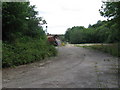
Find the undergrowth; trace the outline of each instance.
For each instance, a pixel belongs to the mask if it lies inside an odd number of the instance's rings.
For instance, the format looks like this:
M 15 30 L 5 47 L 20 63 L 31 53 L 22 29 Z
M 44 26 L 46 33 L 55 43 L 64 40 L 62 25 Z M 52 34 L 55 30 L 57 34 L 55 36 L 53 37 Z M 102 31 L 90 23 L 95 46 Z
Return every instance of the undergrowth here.
M 120 53 L 119 50 L 120 52 L 120 47 L 118 43 L 114 43 L 116 44 L 112 44 L 104 45 L 105 44 L 98 45 L 84 46 L 77 45 L 77 47 L 91 48 L 94 49 L 108 53 L 114 56 L 120 57 Z
M 46 40 L 46 43 L 45 40 L 40 39 L 39 41 L 37 38 L 37 40 L 29 38 L 20 38 L 22 39 L 18 39 L 13 43 L 9 43 L 3 42 L 2 45 L 2 67 L 12 67 L 25 64 L 30 63 L 37 61 L 43 60 L 44 59 L 48 57 L 55 56 L 57 55 L 57 51 L 54 47 L 54 46 L 48 44 Z

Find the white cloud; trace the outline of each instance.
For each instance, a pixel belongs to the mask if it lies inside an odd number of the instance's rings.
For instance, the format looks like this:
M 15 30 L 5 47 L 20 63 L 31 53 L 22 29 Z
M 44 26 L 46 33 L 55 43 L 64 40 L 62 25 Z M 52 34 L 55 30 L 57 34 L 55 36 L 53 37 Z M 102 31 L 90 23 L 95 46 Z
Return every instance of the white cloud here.
M 74 26 L 83 26 L 87 27 L 89 24 L 93 24 L 97 22 L 98 20 L 102 20 L 106 18 L 101 17 L 98 10 L 99 10 L 102 4 L 101 0 L 30 0 L 30 1 L 32 5 L 36 5 L 36 10 L 39 11 L 39 16 L 40 16 L 44 17 L 48 24 L 48 32 L 51 33 L 57 34 L 62 33 L 66 33 L 64 32 L 68 29 L 67 28 Z

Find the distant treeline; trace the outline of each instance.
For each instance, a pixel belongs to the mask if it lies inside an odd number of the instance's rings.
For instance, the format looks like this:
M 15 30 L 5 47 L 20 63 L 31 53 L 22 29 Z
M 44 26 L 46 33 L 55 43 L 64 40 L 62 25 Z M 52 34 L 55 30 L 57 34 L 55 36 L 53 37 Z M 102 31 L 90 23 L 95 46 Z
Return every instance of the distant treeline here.
M 3 41 L 2 45 L 3 49 L 2 50 L 3 54 L 2 61 L 2 65 L 3 67 L 7 67 L 19 65 L 29 63 L 36 61 L 38 61 L 47 57 L 54 56 L 55 56 L 57 52 L 55 48 L 52 46 L 48 44 L 46 35 L 45 34 L 41 25 L 46 24 L 46 21 L 41 18 L 42 17 L 37 17 L 38 12 L 33 9 L 36 7 L 29 4 L 31 3 L 27 2 L 5 2 L 3 3 L 2 4 L 2 37 Z
M 108 17 L 108 20 L 106 21 L 101 21 L 99 20 L 96 24 L 92 25 L 89 25 L 88 28 L 86 28 L 82 26 L 75 26 L 71 28 L 68 28 L 65 34 L 65 39 L 69 42 L 74 44 L 85 43 L 116 43 L 120 42 L 120 2 L 103 2 L 103 6 L 102 4 L 100 11 L 99 9 L 101 15 L 105 17 Z
M 65 37 L 69 42 L 74 44 L 85 43 L 109 43 L 118 42 L 119 38 L 118 31 L 116 29 L 116 24 L 113 24 L 109 21 L 98 21 L 97 24 L 91 25 L 90 24 L 88 28 L 86 28 L 82 26 L 75 26 L 71 28 L 67 28 L 69 29 L 66 31 Z

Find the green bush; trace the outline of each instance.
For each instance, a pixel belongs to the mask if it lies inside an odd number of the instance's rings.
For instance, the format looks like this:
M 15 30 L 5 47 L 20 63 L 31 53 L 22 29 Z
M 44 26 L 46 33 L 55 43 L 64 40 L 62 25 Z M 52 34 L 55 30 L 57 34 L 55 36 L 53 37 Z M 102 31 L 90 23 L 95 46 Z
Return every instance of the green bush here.
M 57 50 L 54 47 L 54 46 L 49 45 L 46 40 L 46 43 L 45 40 L 37 40 L 31 39 L 26 38 L 27 42 L 26 40 L 26 44 L 24 39 L 22 42 L 22 39 L 17 39 L 15 43 L 13 44 L 9 44 L 4 42 L 2 45 L 3 48 L 2 52 L 3 52 L 2 62 L 2 66 L 5 67 L 17 66 L 20 65 L 34 62 L 35 61 L 39 61 L 48 57 L 55 56 L 57 54 Z
M 3 45 L 2 56 L 3 54 L 2 61 L 2 66 L 5 67 L 17 66 L 18 65 L 29 63 L 36 61 L 38 61 L 51 56 L 55 56 L 57 52 L 55 48 L 52 46 L 48 44 L 46 36 L 42 26 L 39 25 L 39 23 L 40 21 L 43 25 L 48 23 L 41 17 L 37 17 L 38 11 L 35 11 L 35 5 L 30 5 L 30 2 L 6 2 L 2 3 L 2 19 L 3 25 L 2 23 L 3 35 L 2 33 L 3 39 L 2 37 L 3 42 L 2 47 Z

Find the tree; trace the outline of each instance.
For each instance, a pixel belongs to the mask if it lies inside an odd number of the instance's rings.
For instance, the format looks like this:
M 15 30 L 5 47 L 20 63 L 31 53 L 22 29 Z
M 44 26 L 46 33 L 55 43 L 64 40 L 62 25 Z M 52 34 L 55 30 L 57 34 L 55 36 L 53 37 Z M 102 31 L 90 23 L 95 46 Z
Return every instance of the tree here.
M 70 41 L 70 38 L 71 28 L 68 28 L 65 34 L 65 37 L 66 41 Z
M 113 34 L 117 36 L 112 36 L 115 37 L 116 37 L 118 43 L 119 41 L 120 43 L 120 32 L 119 34 L 120 30 L 120 25 L 119 27 L 120 23 L 120 1 L 118 2 L 103 2 L 103 4 L 100 10 L 99 10 L 101 15 L 105 17 L 108 17 L 108 20 L 112 22 L 109 23 L 116 24 L 115 26 L 117 27 L 114 27 L 116 33 Z
M 101 15 L 105 17 L 111 18 L 114 19 L 120 19 L 120 1 L 118 2 L 103 2 L 103 6 L 102 4 L 100 11 L 99 9 Z
M 3 30 L 3 40 L 6 41 L 10 41 L 10 42 L 15 40 L 17 38 L 21 37 L 22 35 L 26 35 L 32 38 L 40 38 L 40 37 L 42 38 L 45 34 L 43 30 L 42 26 L 39 26 L 40 21 L 42 21 L 44 25 L 45 20 L 41 20 L 43 19 L 41 17 L 37 17 L 35 16 L 39 13 L 38 12 L 34 10 L 35 6 L 31 6 L 29 2 L 5 2 L 3 3 L 2 12 L 2 16 L 3 26 L 2 24 Z
M 100 10 L 99 10 L 102 16 L 107 17 L 108 17 L 108 20 L 106 21 L 104 21 L 98 20 L 99 21 L 95 24 L 91 25 L 89 25 L 87 29 L 83 27 L 79 26 L 75 27 L 75 26 L 67 30 L 65 35 L 69 42 L 74 43 L 113 43 L 120 42 L 120 25 L 119 27 L 120 23 L 120 1 L 118 2 L 103 2 L 103 4 Z

